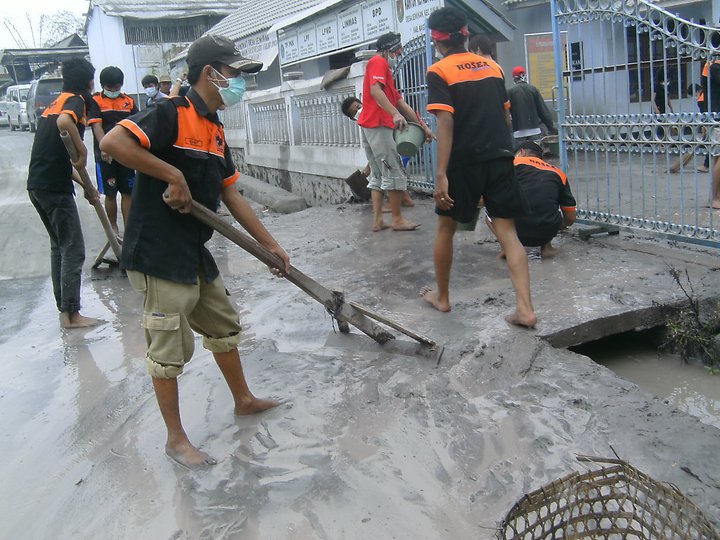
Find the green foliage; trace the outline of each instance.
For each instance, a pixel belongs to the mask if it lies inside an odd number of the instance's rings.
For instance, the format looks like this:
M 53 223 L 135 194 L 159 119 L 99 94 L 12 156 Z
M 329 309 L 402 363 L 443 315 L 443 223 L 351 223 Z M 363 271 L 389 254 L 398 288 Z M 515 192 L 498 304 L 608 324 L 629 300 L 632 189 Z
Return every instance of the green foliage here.
M 686 361 L 691 358 L 700 358 L 712 374 L 720 373 L 720 357 L 714 342 L 714 338 L 720 328 L 720 314 L 716 311 L 704 318 L 701 315 L 699 299 L 695 295 L 687 270 L 683 272 L 671 267 L 669 270 L 670 274 L 687 299 L 687 305 L 666 314 L 667 339 L 665 345 L 678 351 L 682 359 Z

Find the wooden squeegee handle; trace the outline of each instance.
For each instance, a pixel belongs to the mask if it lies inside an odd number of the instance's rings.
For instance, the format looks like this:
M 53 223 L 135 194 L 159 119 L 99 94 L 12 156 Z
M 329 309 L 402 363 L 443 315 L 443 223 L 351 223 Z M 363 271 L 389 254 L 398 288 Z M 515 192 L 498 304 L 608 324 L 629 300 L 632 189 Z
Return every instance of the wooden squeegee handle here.
M 340 302 L 336 305 L 336 296 L 333 292 L 317 282 L 293 266 L 288 274 L 283 271 L 283 277 L 301 289 L 317 301 L 324 305 L 337 320 L 351 324 L 380 343 L 385 343 L 395 337 L 375 324 L 365 315 L 348 303 Z M 215 212 L 192 200 L 190 213 L 197 219 L 215 230 L 248 252 L 266 265 L 276 268 L 284 269 L 284 263 L 279 257 L 220 217 Z
M 113 230 L 106 212 L 101 202 L 97 199 L 92 204 L 100 220 L 109 243 L 118 261 L 120 260 L 121 252 L 120 244 L 114 231 Z M 72 161 L 77 161 L 79 154 L 68 131 L 61 131 L 60 136 L 64 143 Z M 78 173 L 82 181 L 82 185 L 85 193 L 92 193 L 95 189 L 85 167 L 78 170 Z

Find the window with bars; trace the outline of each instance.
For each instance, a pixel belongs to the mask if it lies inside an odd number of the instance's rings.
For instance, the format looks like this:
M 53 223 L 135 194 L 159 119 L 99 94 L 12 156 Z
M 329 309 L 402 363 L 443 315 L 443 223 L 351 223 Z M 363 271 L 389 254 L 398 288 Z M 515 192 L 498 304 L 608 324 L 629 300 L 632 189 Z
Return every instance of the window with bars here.
M 652 97 L 654 84 L 658 84 L 663 78 L 667 83 L 668 98 L 677 99 L 687 96 L 687 88 L 690 83 L 689 77 L 691 70 L 692 57 L 688 55 L 680 55 L 675 47 L 665 47 L 662 39 L 651 40 L 649 32 L 638 32 L 634 26 L 626 29 L 628 71 L 630 90 L 630 101 L 634 103 L 651 101 Z
M 167 43 L 190 42 L 195 40 L 223 18 L 219 16 L 202 16 L 180 19 L 162 19 L 146 20 L 124 19 L 123 21 L 126 44 L 134 45 Z

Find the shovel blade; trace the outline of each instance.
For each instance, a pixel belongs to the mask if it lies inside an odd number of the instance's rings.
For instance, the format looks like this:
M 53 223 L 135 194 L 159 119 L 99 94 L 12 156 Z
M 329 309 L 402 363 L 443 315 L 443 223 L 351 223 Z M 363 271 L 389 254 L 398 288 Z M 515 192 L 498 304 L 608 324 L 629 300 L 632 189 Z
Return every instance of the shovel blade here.
M 351 334 L 331 334 L 324 345 L 328 347 L 359 350 L 374 353 L 382 353 L 412 357 L 417 357 L 429 360 L 434 362 L 438 365 L 444 351 L 444 346 L 437 344 L 432 347 L 421 343 L 395 339 L 389 341 L 382 346 L 368 336 Z

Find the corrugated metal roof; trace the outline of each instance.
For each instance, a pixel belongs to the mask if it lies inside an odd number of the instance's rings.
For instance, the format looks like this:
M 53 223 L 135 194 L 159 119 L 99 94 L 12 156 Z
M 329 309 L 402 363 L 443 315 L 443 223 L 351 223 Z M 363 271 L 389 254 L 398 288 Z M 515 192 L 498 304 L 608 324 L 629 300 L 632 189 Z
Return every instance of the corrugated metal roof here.
M 231 39 L 236 40 L 269 28 L 276 22 L 284 18 L 321 3 L 322 0 L 251 0 L 225 18 L 212 28 L 210 32 L 224 35 Z
M 549 4 L 551 0 L 506 0 L 501 3 L 507 8 L 512 9 L 530 7 L 540 5 Z M 651 0 L 651 3 L 663 8 L 676 7 L 702 3 L 707 0 Z
M 238 9 L 239 5 L 242 5 L 242 0 L 141 0 L 92 0 L 92 4 L 97 6 L 106 14 L 110 16 L 141 19 L 176 18 L 183 18 L 207 15 L 226 15 Z M 261 1 L 249 0 L 249 4 L 261 3 Z

